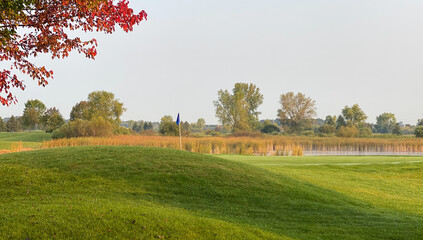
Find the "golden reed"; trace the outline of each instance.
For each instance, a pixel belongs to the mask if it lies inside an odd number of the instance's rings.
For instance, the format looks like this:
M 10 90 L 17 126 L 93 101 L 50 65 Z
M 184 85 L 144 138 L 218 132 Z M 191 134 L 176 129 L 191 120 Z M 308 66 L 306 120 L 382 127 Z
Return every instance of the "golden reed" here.
M 302 156 L 304 151 L 347 151 L 370 152 L 423 152 L 423 139 L 409 138 L 349 138 L 327 137 L 285 136 L 267 136 L 262 138 L 240 137 L 208 137 L 202 138 L 184 137 L 182 143 L 182 148 L 187 151 L 200 153 L 213 154 L 233 154 L 256 155 L 285 155 Z M 42 148 L 50 148 L 80 146 L 99 145 L 117 145 L 144 146 L 168 148 L 179 149 L 179 137 L 145 136 L 126 136 L 118 136 L 102 138 L 96 138 L 92 137 L 80 138 L 61 139 L 43 142 Z

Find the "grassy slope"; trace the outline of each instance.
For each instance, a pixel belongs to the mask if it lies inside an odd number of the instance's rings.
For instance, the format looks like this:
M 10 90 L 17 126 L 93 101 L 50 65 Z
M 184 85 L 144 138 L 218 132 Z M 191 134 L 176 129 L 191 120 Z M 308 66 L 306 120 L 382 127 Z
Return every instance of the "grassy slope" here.
M 268 170 L 253 166 L 204 155 L 181 152 L 173 150 L 135 147 L 77 147 L 8 154 L 0 156 L 0 238 L 28 238 L 33 239 L 46 238 L 113 239 L 117 238 L 140 239 L 158 238 L 162 236 L 166 239 L 393 239 L 420 239 L 423 234 L 423 218 L 421 214 L 376 205 L 369 202 L 324 186 L 318 183 L 314 184 L 287 173 L 272 169 Z
M 51 134 L 40 131 L 39 131 L 34 132 L 0 132 L 0 149 L 10 149 L 10 147 L 13 142 L 17 142 L 21 141 L 23 143 L 23 147 L 26 148 L 40 148 L 43 141 L 46 140 L 51 140 Z

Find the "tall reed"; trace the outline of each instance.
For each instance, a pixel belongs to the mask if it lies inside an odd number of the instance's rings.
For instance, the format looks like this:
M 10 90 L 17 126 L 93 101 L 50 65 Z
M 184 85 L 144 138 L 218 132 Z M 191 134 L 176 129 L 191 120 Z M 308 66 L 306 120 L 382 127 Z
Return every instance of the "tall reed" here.
M 299 156 L 303 155 L 304 151 L 341 151 L 364 152 L 423 152 L 423 140 L 414 138 L 349 138 L 327 137 L 285 136 L 268 136 L 260 138 L 240 137 L 216 137 L 196 138 L 188 137 L 182 139 L 183 150 L 194 152 L 212 154 L 233 154 L 256 155 L 290 155 Z M 179 137 L 147 136 L 128 136 L 126 135 L 103 138 L 95 138 L 91 137 L 83 138 L 79 138 L 61 139 L 43 142 L 42 148 L 49 148 L 94 145 L 119 145 L 146 146 L 179 149 Z

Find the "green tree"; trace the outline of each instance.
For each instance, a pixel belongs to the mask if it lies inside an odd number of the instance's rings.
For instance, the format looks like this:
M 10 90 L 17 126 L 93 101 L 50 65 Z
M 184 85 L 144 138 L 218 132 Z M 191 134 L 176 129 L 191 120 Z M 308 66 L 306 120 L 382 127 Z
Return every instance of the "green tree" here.
M 108 120 L 118 126 L 121 122 L 120 117 L 126 109 L 123 108 L 123 104 L 117 99 L 115 99 L 115 95 L 113 93 L 105 91 L 97 91 L 89 93 L 87 101 L 82 101 L 75 105 L 72 109 L 70 116 L 70 120 L 72 121 L 76 119 L 87 120 L 91 120 L 98 117 Z
M 0 116 L 0 132 L 7 132 L 7 128 L 6 124 Z
M 178 126 L 171 116 L 167 115 L 163 117 L 162 116 L 159 128 L 160 135 L 161 134 L 165 136 L 179 136 L 179 128 Z
M 416 126 L 415 133 L 416 137 L 419 138 L 423 138 L 423 126 L 418 126 L 417 128 Z
M 401 128 L 399 123 L 396 123 L 395 125 L 392 133 L 396 135 L 402 135 L 402 133 Z
M 267 124 L 269 125 L 265 125 L 261 130 L 262 133 L 271 134 L 275 134 L 276 132 L 276 134 L 280 132 L 280 128 L 274 124 Z
M 351 107 L 345 106 L 343 110 L 342 109 L 342 114 L 345 119 L 348 126 L 355 126 L 359 128 L 360 128 L 360 125 L 365 123 L 366 118 L 367 120 L 367 116 L 364 112 L 359 106 L 358 104 L 355 104 Z
M 334 116 L 329 115 L 327 116 L 326 116 L 325 120 L 325 124 L 336 126 L 337 118 L 334 114 Z
M 139 133 L 143 130 L 144 122 L 142 121 L 138 122 L 135 122 L 132 126 L 131 128 L 134 132 Z
M 345 119 L 342 115 L 339 115 L 336 121 L 336 129 L 340 129 L 339 128 L 347 126 L 347 123 Z
M 17 132 L 22 131 L 22 124 L 19 118 L 17 118 L 12 115 L 6 123 L 7 131 L 8 132 Z
M 336 136 L 340 137 L 349 138 L 358 137 L 360 133 L 359 129 L 355 126 L 342 126 L 337 130 L 336 135 Z
M 213 102 L 216 108 L 216 116 L 225 127 L 231 129 L 232 132 L 253 130 L 258 128 L 258 115 L 262 113 L 258 112 L 258 108 L 263 102 L 263 96 L 260 92 L 260 89 L 253 84 L 241 83 L 236 83 L 232 91 L 232 95 L 228 90 L 220 90 L 218 93 L 218 100 Z
M 145 131 L 148 130 L 153 130 L 153 126 L 154 127 L 152 122 L 151 121 L 149 122 L 145 122 L 143 126 L 143 128 Z
M 397 123 L 395 115 L 392 113 L 384 113 L 376 117 L 376 123 L 375 128 L 377 133 L 393 133 L 393 131 Z
M 40 100 L 36 99 L 32 100 L 28 100 L 25 104 L 25 107 L 22 118 L 23 122 L 23 126 L 24 126 L 32 130 L 36 129 L 37 125 L 40 124 L 41 118 L 44 113 L 46 110 L 46 106 Z
M 89 112 L 89 105 L 87 101 L 82 101 L 73 106 L 70 115 L 70 121 L 73 121 L 77 119 L 85 120 L 89 120 L 90 119 Z
M 205 124 L 206 123 L 205 119 L 201 118 L 199 118 L 196 123 L 192 123 L 191 126 L 192 131 L 195 132 L 202 132 L 204 130 Z
M 189 136 L 191 133 L 191 125 L 186 121 L 184 122 L 179 123 L 181 124 L 181 131 L 182 135 L 187 136 Z
M 315 101 L 301 93 L 294 94 L 293 92 L 289 92 L 281 95 L 280 99 L 281 109 L 278 109 L 278 115 L 280 123 L 288 128 L 288 130 L 294 133 L 298 133 L 303 130 L 305 126 L 309 124 L 311 120 L 316 114 Z
M 63 117 L 60 113 L 59 110 L 54 107 L 55 108 L 49 108 L 44 114 L 41 119 L 41 123 L 42 123 L 45 130 L 47 132 L 51 133 L 57 129 L 59 129 L 64 123 L 65 125 L 65 121 Z
M 98 117 L 101 117 L 107 120 L 109 120 L 119 125 L 121 121 L 120 117 L 126 109 L 123 107 L 123 103 L 119 102 L 119 100 L 115 99 L 115 95 L 113 93 L 105 91 L 96 91 L 89 94 L 88 96 L 89 110 L 88 110 L 90 118 L 91 119 Z

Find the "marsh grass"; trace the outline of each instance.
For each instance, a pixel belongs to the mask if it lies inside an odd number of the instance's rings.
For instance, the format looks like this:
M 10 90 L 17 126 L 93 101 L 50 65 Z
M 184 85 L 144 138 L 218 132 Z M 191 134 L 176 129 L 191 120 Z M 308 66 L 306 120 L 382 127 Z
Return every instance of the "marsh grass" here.
M 213 154 L 230 154 L 255 155 L 302 156 L 304 151 L 335 151 L 339 152 L 343 151 L 354 152 L 400 152 L 404 153 L 423 152 L 423 140 L 414 138 L 349 138 L 327 137 L 285 136 L 266 136 L 261 138 L 241 137 L 218 137 L 192 138 L 186 137 L 182 139 L 183 150 L 200 153 Z M 42 148 L 50 148 L 74 146 L 107 145 L 121 145 L 144 146 L 167 148 L 179 149 L 179 137 L 145 136 L 115 136 L 111 138 L 81 138 L 61 139 L 43 142 Z

